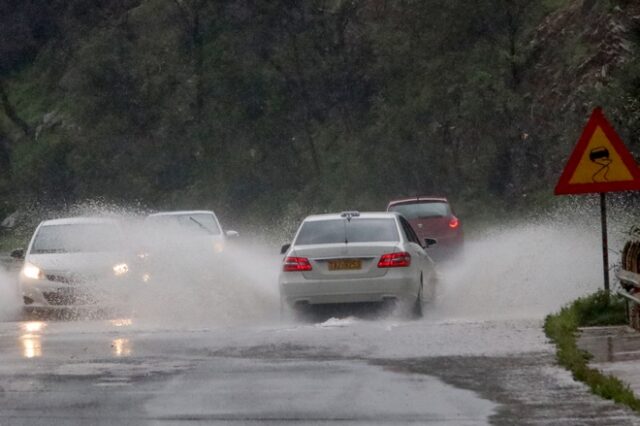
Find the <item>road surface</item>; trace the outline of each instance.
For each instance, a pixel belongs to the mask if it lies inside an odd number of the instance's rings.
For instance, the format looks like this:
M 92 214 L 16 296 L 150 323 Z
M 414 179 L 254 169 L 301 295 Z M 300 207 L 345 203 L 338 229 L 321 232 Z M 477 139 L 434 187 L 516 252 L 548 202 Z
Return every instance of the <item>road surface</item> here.
M 539 321 L 422 321 L 334 319 L 318 324 L 270 324 L 240 327 L 161 329 L 126 318 L 107 321 L 39 321 L 7 322 L 0 326 L 0 425 L 50 425 L 123 424 L 148 425 L 213 423 L 220 424 L 422 424 L 470 425 L 483 424 L 640 424 L 640 420 L 625 409 L 591 395 L 583 385 L 573 381 L 568 373 L 554 364 L 553 350 L 542 335 Z

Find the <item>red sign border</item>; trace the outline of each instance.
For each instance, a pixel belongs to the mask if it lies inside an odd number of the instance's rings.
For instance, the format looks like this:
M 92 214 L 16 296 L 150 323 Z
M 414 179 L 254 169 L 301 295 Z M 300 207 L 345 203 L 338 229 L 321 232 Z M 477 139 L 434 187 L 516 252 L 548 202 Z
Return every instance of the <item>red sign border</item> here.
M 600 193 L 633 190 L 640 190 L 640 171 L 633 157 L 627 149 L 620 137 L 604 115 L 601 108 L 599 107 L 594 109 L 586 126 L 566 165 L 560 178 L 555 188 L 554 194 L 558 195 L 592 193 Z M 633 181 L 627 181 L 592 183 L 570 183 L 569 181 L 574 174 L 584 153 L 587 148 L 590 141 L 599 126 L 603 131 L 629 171 L 633 178 Z

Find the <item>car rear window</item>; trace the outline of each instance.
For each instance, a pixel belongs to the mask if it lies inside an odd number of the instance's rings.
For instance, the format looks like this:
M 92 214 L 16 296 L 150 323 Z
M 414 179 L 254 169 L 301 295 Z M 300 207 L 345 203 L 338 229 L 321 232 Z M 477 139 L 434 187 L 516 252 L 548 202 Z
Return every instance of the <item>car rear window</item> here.
M 103 252 L 116 251 L 122 249 L 123 245 L 123 236 L 119 227 L 114 224 L 70 224 L 66 225 L 49 225 L 41 226 L 38 231 L 30 252 L 34 254 L 55 253 L 92 252 Z
M 359 219 L 355 218 L 350 221 L 343 219 L 320 220 L 304 222 L 296 240 L 294 244 L 299 245 L 326 244 L 342 243 L 379 242 L 394 242 L 399 241 L 399 237 L 395 220 L 393 219 Z
M 450 215 L 450 208 L 448 203 L 437 201 L 427 201 L 423 202 L 417 202 L 402 204 L 391 205 L 388 210 L 402 214 L 405 217 L 410 220 L 422 218 L 429 218 L 446 217 Z

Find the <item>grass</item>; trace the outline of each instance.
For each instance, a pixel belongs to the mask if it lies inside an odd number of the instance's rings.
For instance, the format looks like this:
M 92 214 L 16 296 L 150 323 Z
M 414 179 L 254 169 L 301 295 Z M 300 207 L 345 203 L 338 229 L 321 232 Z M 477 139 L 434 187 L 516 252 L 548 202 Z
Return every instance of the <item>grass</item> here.
M 640 413 L 640 401 L 633 393 L 628 386 L 615 377 L 603 374 L 599 371 L 588 366 L 590 354 L 578 348 L 576 338 L 578 327 L 618 325 L 626 324 L 626 318 L 624 300 L 616 296 L 608 295 L 602 290 L 592 295 L 581 298 L 562 308 L 559 313 L 547 316 L 545 320 L 544 328 L 547 335 L 556 345 L 558 362 L 572 372 L 574 378 L 588 385 L 594 394 L 627 406 Z

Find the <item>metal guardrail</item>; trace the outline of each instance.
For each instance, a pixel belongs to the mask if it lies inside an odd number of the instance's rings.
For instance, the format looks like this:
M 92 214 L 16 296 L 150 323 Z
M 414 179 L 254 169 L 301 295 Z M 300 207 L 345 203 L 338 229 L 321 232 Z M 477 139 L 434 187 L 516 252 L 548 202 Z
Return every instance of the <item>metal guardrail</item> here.
M 616 270 L 615 274 L 622 284 L 627 284 L 628 286 L 632 286 L 640 289 L 640 274 L 625 270 L 620 268 Z
M 615 274 L 623 288 L 618 289 L 616 292 L 619 296 L 623 297 L 626 301 L 626 314 L 630 326 L 640 331 L 640 298 L 625 289 L 637 289 L 640 296 L 640 274 L 625 270 L 619 267 L 615 272 Z
M 635 297 L 627 292 L 621 289 L 619 289 L 618 291 L 617 289 L 617 294 L 621 296 L 629 301 L 634 303 L 638 305 L 640 305 L 640 299 Z

